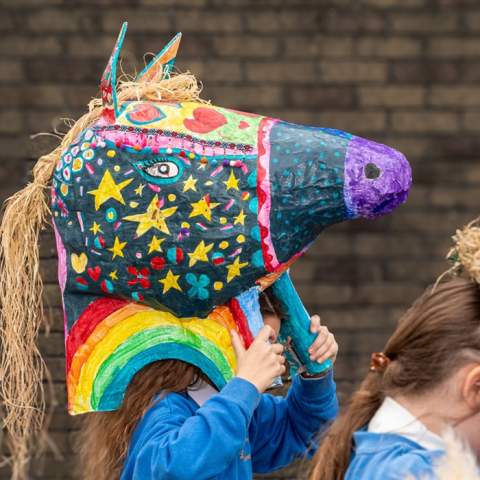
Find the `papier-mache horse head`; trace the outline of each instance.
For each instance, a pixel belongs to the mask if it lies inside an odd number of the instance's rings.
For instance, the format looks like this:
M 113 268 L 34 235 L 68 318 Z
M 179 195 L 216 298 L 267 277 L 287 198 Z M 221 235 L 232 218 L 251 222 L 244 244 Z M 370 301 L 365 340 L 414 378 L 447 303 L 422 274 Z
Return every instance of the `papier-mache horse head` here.
M 53 174 L 52 207 L 59 258 L 59 279 L 64 301 L 69 409 L 71 413 L 118 409 L 132 376 L 148 363 L 166 358 L 183 360 L 201 368 L 219 389 L 233 376 L 236 364 L 228 330 L 237 329 L 248 347 L 262 324 L 258 301 L 259 291 L 271 286 L 285 309 L 284 332 L 308 344 L 308 319 L 288 278 L 287 270 L 325 227 L 348 219 L 373 218 L 389 213 L 406 200 L 411 183 L 411 170 L 404 156 L 392 148 L 334 129 L 298 125 L 260 115 L 241 112 L 195 101 L 168 102 L 142 99 L 120 102 L 117 96 L 117 60 L 127 27 L 124 23 L 101 83 L 103 110 L 100 119 L 85 127 L 63 152 Z M 178 34 L 137 77 L 136 82 L 157 82 L 170 75 L 180 39 Z M 310 365 L 312 371 L 322 367 Z

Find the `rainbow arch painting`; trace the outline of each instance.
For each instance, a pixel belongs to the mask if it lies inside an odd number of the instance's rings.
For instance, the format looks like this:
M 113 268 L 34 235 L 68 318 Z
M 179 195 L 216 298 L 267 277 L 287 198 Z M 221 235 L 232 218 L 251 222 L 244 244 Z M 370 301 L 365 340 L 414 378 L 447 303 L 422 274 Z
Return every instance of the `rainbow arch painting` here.
M 135 373 L 150 362 L 165 359 L 175 359 L 184 360 L 188 358 L 191 363 L 202 369 L 219 389 L 232 377 L 236 364 L 235 357 L 230 345 L 229 329 L 238 329 L 228 308 L 221 307 L 212 312 L 206 319 L 190 318 L 179 319 L 170 313 L 156 310 L 141 304 L 108 298 L 101 298 L 91 303 L 72 328 L 66 339 L 67 354 L 66 363 L 69 413 L 76 414 L 99 410 L 104 411 L 117 409 L 122 402 L 125 390 Z

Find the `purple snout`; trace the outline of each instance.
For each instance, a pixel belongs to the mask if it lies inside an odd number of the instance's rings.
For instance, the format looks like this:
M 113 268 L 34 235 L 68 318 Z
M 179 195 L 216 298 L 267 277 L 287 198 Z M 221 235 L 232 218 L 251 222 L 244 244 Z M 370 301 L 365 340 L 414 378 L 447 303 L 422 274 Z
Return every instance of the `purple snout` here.
M 409 163 L 403 154 L 385 145 L 357 137 L 354 137 L 348 145 L 345 163 L 345 175 L 344 188 L 345 202 L 351 216 L 355 218 L 374 218 L 390 213 L 407 199 L 412 181 L 412 173 Z

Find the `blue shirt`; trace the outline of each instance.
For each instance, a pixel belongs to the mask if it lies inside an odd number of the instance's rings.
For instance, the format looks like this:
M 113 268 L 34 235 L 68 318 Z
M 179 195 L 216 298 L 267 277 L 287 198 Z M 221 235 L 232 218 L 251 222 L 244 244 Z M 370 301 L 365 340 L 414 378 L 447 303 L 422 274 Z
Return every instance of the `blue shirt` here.
M 428 480 L 435 478 L 434 471 L 435 464 L 445 452 L 441 450 L 428 450 L 411 440 L 401 435 L 386 433 L 372 433 L 361 429 L 354 434 L 354 450 L 349 467 L 345 476 L 345 480 L 405 480 L 409 478 Z
M 233 378 L 219 393 L 214 395 L 200 407 L 188 394 L 171 393 L 156 403 L 148 410 L 135 429 L 120 480 L 219 480 L 252 480 L 253 472 L 266 473 L 283 467 L 291 463 L 295 458 L 306 454 L 309 448 L 314 449 L 313 438 L 319 430 L 336 417 L 338 408 L 335 385 L 332 372 L 320 379 L 304 379 L 296 376 L 286 398 L 259 393 L 255 386 L 241 378 Z

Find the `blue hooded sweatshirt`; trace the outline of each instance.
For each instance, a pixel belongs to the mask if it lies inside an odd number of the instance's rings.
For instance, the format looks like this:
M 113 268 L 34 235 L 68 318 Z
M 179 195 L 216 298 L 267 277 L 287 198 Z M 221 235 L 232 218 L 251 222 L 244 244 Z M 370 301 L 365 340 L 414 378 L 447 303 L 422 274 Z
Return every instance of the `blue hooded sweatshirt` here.
M 171 393 L 159 399 L 145 414 L 135 429 L 120 480 L 251 480 L 254 473 L 266 473 L 286 466 L 296 458 L 312 452 L 314 448 L 314 438 L 319 430 L 336 417 L 338 408 L 335 385 L 331 371 L 325 377 L 318 379 L 306 379 L 296 376 L 286 398 L 276 397 L 269 394 L 260 394 L 254 385 L 240 378 L 233 378 L 221 391 L 210 398 L 200 407 L 188 394 Z

